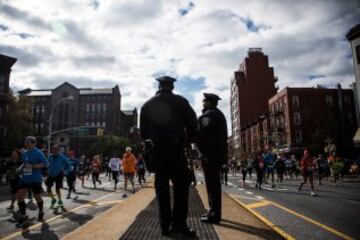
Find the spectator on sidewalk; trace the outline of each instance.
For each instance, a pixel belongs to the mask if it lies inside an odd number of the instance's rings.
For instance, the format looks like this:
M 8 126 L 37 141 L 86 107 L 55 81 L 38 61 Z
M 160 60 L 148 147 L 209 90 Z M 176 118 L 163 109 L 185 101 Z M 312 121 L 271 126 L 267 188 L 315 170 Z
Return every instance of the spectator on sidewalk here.
M 202 161 L 209 203 L 210 208 L 207 213 L 202 216 L 201 220 L 204 222 L 218 224 L 221 220 L 221 201 L 222 203 L 221 194 L 222 194 L 220 178 L 220 172 L 223 165 L 227 165 L 228 160 L 227 127 L 226 120 L 224 114 L 217 108 L 218 102 L 220 99 L 216 94 L 204 93 L 203 106 L 203 114 L 198 118 L 199 149 L 203 156 Z
M 186 139 L 191 143 L 195 142 L 196 130 L 196 115 L 186 99 L 179 95 L 173 94 L 174 84 L 176 79 L 166 76 L 156 79 L 159 83 L 159 90 L 156 95 L 147 101 L 143 106 L 141 110 L 140 121 L 140 130 L 146 146 L 150 146 L 150 153 L 151 164 L 146 163 L 149 170 L 155 172 L 155 188 L 159 209 L 160 223 L 163 235 L 169 236 L 170 232 L 174 234 L 179 234 L 185 237 L 195 237 L 196 233 L 187 226 L 189 186 L 191 180 L 184 151 Z M 173 186 L 174 203 L 172 209 L 170 199 L 170 189 L 169 182 L 171 179 Z

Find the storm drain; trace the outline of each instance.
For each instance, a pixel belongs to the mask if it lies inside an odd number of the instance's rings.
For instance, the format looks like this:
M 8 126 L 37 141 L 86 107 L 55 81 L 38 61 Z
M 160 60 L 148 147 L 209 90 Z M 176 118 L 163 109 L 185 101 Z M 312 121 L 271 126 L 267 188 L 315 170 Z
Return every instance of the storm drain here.
M 161 231 L 159 221 L 158 212 L 158 208 L 157 203 L 155 198 L 137 217 L 135 221 L 128 229 L 123 235 L 120 239 L 122 240 L 135 239 L 174 239 L 171 237 L 165 237 L 161 235 Z M 198 238 L 195 239 L 208 239 L 215 240 L 219 239 L 213 225 L 209 224 L 202 223 L 200 220 L 201 215 L 205 212 L 205 209 L 200 198 L 199 194 L 195 188 L 191 187 L 189 194 L 189 205 L 188 222 L 188 226 L 196 230 Z

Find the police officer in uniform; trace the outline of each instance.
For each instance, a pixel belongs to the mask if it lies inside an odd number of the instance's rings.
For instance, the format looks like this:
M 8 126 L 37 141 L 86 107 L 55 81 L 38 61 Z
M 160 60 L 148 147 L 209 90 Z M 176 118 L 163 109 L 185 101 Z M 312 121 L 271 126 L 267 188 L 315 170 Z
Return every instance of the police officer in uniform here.
M 145 103 L 141 109 L 140 120 L 140 129 L 143 140 L 148 143 L 151 142 L 152 147 L 151 151 L 153 171 L 155 172 L 155 188 L 159 209 L 162 234 L 167 236 L 174 234 L 191 238 L 196 236 L 195 231 L 188 228 L 186 221 L 188 209 L 188 199 L 190 179 L 190 173 L 187 167 L 187 161 L 184 154 L 185 141 L 194 142 L 197 128 L 197 122 L 196 115 L 186 99 L 179 95 L 173 94 L 174 83 L 176 79 L 166 76 L 156 79 L 159 83 L 159 89 L 156 94 Z M 173 185 L 174 201 L 173 209 L 171 210 L 169 181 L 171 180 Z
M 198 146 L 202 156 L 201 160 L 204 173 L 210 210 L 200 218 L 204 222 L 218 224 L 221 219 L 221 183 L 220 178 L 222 166 L 227 163 L 227 155 L 228 151 L 227 140 L 227 126 L 224 114 L 217 108 L 218 100 L 222 100 L 217 95 L 209 93 L 204 93 L 203 106 L 203 113 L 198 120 L 198 136 L 199 134 Z

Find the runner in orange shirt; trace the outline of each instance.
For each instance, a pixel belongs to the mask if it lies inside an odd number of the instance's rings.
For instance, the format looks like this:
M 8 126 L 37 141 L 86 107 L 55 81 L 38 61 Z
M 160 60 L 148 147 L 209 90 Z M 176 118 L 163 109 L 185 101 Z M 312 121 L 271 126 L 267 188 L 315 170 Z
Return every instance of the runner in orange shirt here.
M 134 177 L 136 170 L 136 159 L 134 155 L 132 154 L 132 150 L 129 146 L 128 148 L 127 146 L 126 151 L 123 156 L 123 160 L 122 164 L 125 182 L 124 183 L 124 192 L 123 197 L 126 197 L 127 195 L 126 193 L 127 189 L 127 183 L 128 179 L 131 183 L 133 188 L 133 193 L 135 193 L 134 178 Z

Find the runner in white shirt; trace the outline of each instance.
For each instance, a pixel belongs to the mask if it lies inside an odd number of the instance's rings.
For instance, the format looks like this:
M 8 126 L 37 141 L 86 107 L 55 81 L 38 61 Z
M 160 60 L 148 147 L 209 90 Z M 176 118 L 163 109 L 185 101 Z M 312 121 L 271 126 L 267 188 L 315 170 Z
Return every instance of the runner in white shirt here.
M 109 167 L 111 170 L 113 179 L 115 183 L 114 190 L 116 190 L 116 188 L 118 181 L 120 168 L 121 162 L 120 158 L 117 157 L 115 153 L 111 159 L 110 159 L 109 163 Z

